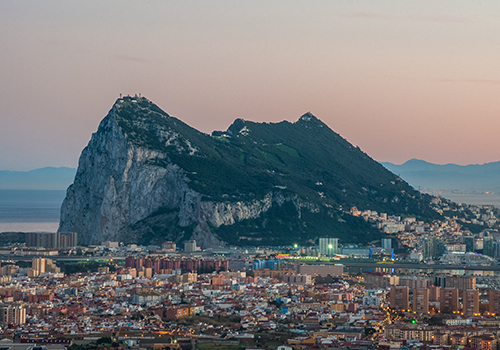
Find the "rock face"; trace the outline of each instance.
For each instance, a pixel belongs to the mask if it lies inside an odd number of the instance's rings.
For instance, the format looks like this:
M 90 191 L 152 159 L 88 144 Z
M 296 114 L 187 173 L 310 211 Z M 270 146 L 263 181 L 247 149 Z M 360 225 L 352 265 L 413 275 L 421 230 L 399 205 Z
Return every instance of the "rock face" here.
M 194 238 L 201 247 L 221 246 L 227 242 L 234 244 L 289 244 L 293 242 L 315 241 L 316 237 L 332 231 L 353 239 L 351 232 L 354 226 L 359 230 L 357 241 L 375 237 L 378 233 L 360 219 L 352 226 L 352 219 L 344 215 L 342 206 L 368 206 L 376 210 L 388 208 L 390 203 L 395 210 L 391 213 L 405 212 L 421 214 L 427 210 L 425 200 L 405 183 L 332 131 L 327 126 L 310 114 L 306 114 L 295 123 L 261 124 L 238 120 L 225 132 L 215 132 L 212 136 L 201 133 L 167 114 L 145 98 L 128 97 L 118 100 L 100 124 L 86 148 L 82 152 L 74 182 L 69 188 L 61 209 L 60 232 L 78 232 L 80 244 L 93 244 L 108 240 L 129 243 L 160 243 L 166 240 L 180 242 Z M 369 172 L 357 175 L 363 182 L 363 186 L 352 179 L 352 173 Z M 361 195 L 350 195 L 353 188 Z M 297 138 L 303 138 L 303 147 Z
M 201 207 L 201 195 L 189 188 L 188 184 L 189 180 L 184 171 L 174 164 L 168 162 L 163 166 L 156 166 L 155 162 L 168 160 L 167 154 L 138 145 L 128 140 L 119 124 L 120 118 L 116 116 L 125 108 L 131 109 L 130 103 L 136 99 L 124 99 L 117 102 L 100 124 L 97 132 L 93 134 L 91 140 L 80 156 L 78 170 L 73 184 L 69 187 L 61 209 L 61 219 L 59 231 L 78 231 L 80 243 L 91 244 L 109 240 L 116 241 L 137 242 L 140 238 L 127 228 L 163 208 L 179 208 L 178 217 L 180 227 L 186 227 L 206 216 Z M 173 145 L 179 150 L 184 150 L 176 140 L 179 135 L 159 127 L 156 131 L 159 139 L 169 145 Z M 215 245 L 221 243 L 207 232 L 199 224 L 196 237 L 205 245 Z M 137 119 L 137 127 L 148 127 Z M 197 150 L 187 147 L 190 154 Z
M 115 241 L 138 242 L 146 232 L 138 232 L 130 227 L 162 209 L 177 209 L 178 226 L 182 228 L 195 224 L 192 236 L 202 247 L 223 245 L 210 231 L 209 226 L 231 225 L 236 221 L 257 217 L 271 206 L 271 196 L 249 202 L 218 203 L 210 201 L 202 201 L 202 195 L 188 187 L 189 180 L 185 171 L 169 161 L 167 153 L 149 149 L 128 140 L 119 124 L 120 120 L 117 116 L 123 108 L 132 109 L 128 104 L 139 99 L 124 99 L 117 102 L 100 124 L 97 132 L 93 134 L 89 143 L 80 156 L 78 170 L 73 184 L 69 187 L 61 209 L 61 219 L 59 231 L 65 232 L 70 231 L 80 233 L 80 243 L 93 244 L 108 240 Z M 177 152 L 185 152 L 193 156 L 197 151 L 189 142 L 176 132 L 158 125 L 158 129 L 154 131 L 160 140 L 168 146 L 173 146 Z M 184 237 L 184 231 L 180 230 L 179 234 L 165 238 L 178 241 Z M 150 127 L 136 119 L 134 127 L 143 128 Z M 154 165 L 162 161 L 162 166 Z

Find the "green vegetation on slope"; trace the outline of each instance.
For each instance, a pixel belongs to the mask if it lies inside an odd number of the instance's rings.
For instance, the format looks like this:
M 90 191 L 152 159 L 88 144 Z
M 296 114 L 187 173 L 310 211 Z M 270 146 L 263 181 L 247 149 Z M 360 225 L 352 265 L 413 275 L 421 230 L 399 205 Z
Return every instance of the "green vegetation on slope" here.
M 235 243 L 261 244 L 274 242 L 313 241 L 316 237 L 327 234 L 334 234 L 342 238 L 362 242 L 376 238 L 377 232 L 361 219 L 342 215 L 342 211 L 354 206 L 386 213 L 407 216 L 413 215 L 420 219 L 435 219 L 438 214 L 429 207 L 430 197 L 419 193 L 360 150 L 352 145 L 311 114 L 306 114 L 296 122 L 256 123 L 237 119 L 226 132 L 214 132 L 214 137 L 202 133 L 162 111 L 148 100 L 139 98 L 134 102 L 130 98 L 115 107 L 117 123 L 131 143 L 165 152 L 169 159 L 154 165 L 161 166 L 173 162 L 186 171 L 192 188 L 205 196 L 205 200 L 234 202 L 261 199 L 270 192 L 281 192 L 286 198 L 297 198 L 318 208 L 314 213 L 304 208 L 298 211 L 297 207 L 287 202 L 281 205 L 275 202 L 269 212 L 256 220 L 246 220 L 231 226 L 214 228 L 215 233 L 225 241 Z

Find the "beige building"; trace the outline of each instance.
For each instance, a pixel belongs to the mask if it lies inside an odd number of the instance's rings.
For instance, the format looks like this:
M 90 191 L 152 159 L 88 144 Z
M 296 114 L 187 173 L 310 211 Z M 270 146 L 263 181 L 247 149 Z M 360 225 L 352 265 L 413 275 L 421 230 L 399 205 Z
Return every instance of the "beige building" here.
M 343 270 L 344 266 L 339 264 L 333 265 L 299 265 L 297 273 L 301 274 L 310 275 L 312 276 L 317 275 L 322 277 L 331 276 L 340 276 L 343 274 Z
M 192 253 L 197 251 L 196 241 L 194 240 L 189 240 L 184 243 L 184 252 L 188 253 Z
M 462 296 L 463 294 L 463 311 L 464 315 L 470 316 L 471 315 L 479 314 L 479 291 L 477 290 L 464 290 Z
M 402 276 L 400 277 L 399 278 L 399 284 L 397 285 L 404 286 L 408 286 L 411 290 L 415 289 L 419 289 L 430 288 L 431 287 L 433 283 L 432 278 L 428 277 L 406 276 Z
M 45 272 L 46 259 L 44 258 L 35 258 L 33 259 L 32 260 L 32 269 L 37 272 L 36 273 L 35 276 L 37 276 Z
M 472 289 L 476 289 L 476 279 L 475 277 L 467 276 L 446 276 L 446 288 L 456 288 L 460 291 L 468 290 Z
M 176 250 L 176 243 L 168 241 L 169 242 L 166 242 L 162 243 L 162 251 L 167 252 L 175 252 Z
M 490 290 L 489 293 L 489 312 L 498 315 L 500 315 L 500 290 Z
M 399 310 L 408 310 L 409 308 L 409 288 L 406 286 L 392 286 L 390 292 L 390 306 L 392 309 Z
M 470 340 L 470 347 L 477 349 L 484 350 L 496 350 L 497 348 L 497 342 L 498 342 L 494 335 L 488 334 L 482 334 L 484 335 L 479 335 L 471 337 Z
M 33 258 L 32 261 L 32 268 L 28 270 L 28 276 L 31 277 L 37 277 L 41 274 L 48 273 L 58 273 L 61 271 L 60 270 L 51 259 L 41 258 Z
M 197 282 L 197 277 L 199 276 L 195 273 L 186 273 L 182 275 L 182 282 L 187 283 L 192 283 Z
M 26 308 L 19 304 L 12 304 L 14 305 L 4 306 L 0 308 L 0 322 L 4 324 L 13 324 L 17 325 L 24 324 L 26 320 Z
M 459 308 L 458 289 L 456 288 L 441 288 L 440 293 L 440 313 L 449 313 L 458 312 Z
M 395 286 L 400 285 L 400 280 L 399 276 L 395 276 L 383 273 L 367 273 L 364 275 L 365 283 L 367 288 L 384 289 L 391 286 Z
M 429 311 L 429 290 L 424 288 L 423 289 L 419 289 L 415 288 L 414 290 L 413 288 L 413 299 L 412 310 L 418 313 L 428 313 Z
M 312 279 L 311 275 L 299 274 L 298 275 L 292 274 L 287 274 L 283 275 L 283 281 L 284 283 L 302 285 L 308 285 L 312 284 Z

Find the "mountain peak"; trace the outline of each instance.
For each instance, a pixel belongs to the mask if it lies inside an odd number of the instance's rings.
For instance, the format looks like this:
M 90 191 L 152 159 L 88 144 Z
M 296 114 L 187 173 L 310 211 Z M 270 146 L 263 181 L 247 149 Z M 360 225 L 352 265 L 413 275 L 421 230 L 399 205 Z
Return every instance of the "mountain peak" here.
M 309 110 L 308 112 L 302 115 L 299 119 L 299 121 L 319 121 L 319 119 L 313 115 Z
M 403 165 L 417 165 L 426 164 L 433 164 L 428 162 L 427 161 L 415 158 L 411 158 L 402 164 Z

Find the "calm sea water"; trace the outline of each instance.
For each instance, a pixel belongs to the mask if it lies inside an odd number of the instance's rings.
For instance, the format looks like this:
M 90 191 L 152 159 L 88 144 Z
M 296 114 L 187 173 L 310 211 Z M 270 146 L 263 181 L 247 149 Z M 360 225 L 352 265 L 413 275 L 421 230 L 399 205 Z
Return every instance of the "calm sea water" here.
M 443 197 L 451 200 L 455 202 L 476 205 L 493 205 L 500 209 L 500 195 L 475 194 L 445 194 L 447 195 L 442 195 Z
M 60 208 L 65 195 L 65 191 L 47 190 L 0 190 L 0 232 L 5 232 L 9 231 L 14 232 L 22 231 L 26 232 L 35 231 L 56 231 L 58 227 L 60 214 Z

